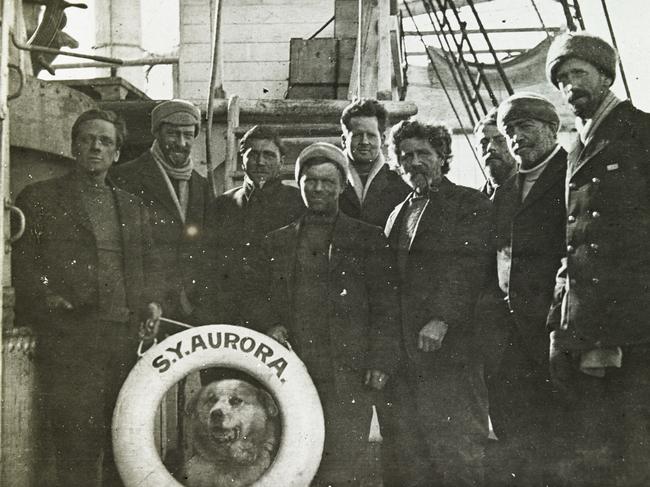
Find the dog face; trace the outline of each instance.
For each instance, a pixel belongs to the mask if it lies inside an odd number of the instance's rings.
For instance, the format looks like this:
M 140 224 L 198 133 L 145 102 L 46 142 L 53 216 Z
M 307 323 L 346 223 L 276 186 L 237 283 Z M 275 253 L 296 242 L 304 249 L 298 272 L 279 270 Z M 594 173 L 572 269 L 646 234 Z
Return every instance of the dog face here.
M 216 463 L 234 463 L 242 465 L 251 465 L 257 462 L 261 455 L 267 455 L 270 459 L 277 445 L 277 424 L 278 408 L 269 393 L 241 380 L 228 379 L 210 383 L 199 390 L 189 403 L 187 409 L 193 435 L 193 442 L 199 454 L 207 460 Z

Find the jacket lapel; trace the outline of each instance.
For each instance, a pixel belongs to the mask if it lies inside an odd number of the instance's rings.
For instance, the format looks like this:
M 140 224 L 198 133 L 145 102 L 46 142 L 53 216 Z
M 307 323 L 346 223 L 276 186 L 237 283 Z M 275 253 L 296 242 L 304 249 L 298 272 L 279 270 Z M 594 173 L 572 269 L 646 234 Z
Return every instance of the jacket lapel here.
M 149 158 L 144 164 L 141 174 L 143 179 L 142 184 L 146 189 L 146 194 L 150 196 L 153 200 L 165 208 L 171 214 L 180 217 L 179 212 L 169 192 L 169 189 L 158 166 L 153 158 Z
M 66 178 L 59 180 L 56 188 L 57 194 L 56 201 L 68 214 L 72 218 L 82 227 L 94 234 L 94 230 L 87 212 L 83 205 L 79 189 L 79 183 L 74 175 L 71 179 Z M 74 186 L 71 189 L 70 185 Z
M 297 244 L 300 228 L 301 220 L 298 220 L 278 231 L 273 233 L 275 240 L 272 258 L 278 259 L 277 266 L 278 271 L 284 279 L 288 295 L 292 296 L 291 291 L 294 285 L 294 274 Z
M 570 177 L 572 177 L 592 159 L 610 145 L 611 142 L 619 139 L 621 134 L 630 128 L 623 122 L 628 118 L 627 113 L 631 106 L 630 101 L 624 101 L 612 110 L 602 122 L 594 134 L 587 146 L 578 154 L 571 154 L 569 159 L 570 161 Z

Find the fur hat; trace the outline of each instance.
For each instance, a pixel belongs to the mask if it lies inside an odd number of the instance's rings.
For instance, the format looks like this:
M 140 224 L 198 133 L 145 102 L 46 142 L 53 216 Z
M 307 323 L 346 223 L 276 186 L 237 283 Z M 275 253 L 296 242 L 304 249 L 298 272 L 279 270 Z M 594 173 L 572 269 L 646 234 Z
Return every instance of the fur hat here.
M 324 142 L 316 142 L 303 149 L 299 155 L 295 163 L 295 179 L 298 184 L 306 162 L 313 160 L 318 160 L 322 163 L 327 162 L 331 162 L 336 165 L 344 180 L 347 180 L 348 170 L 348 161 L 346 156 L 341 149 L 332 144 Z
M 187 101 L 178 99 L 171 99 L 163 102 L 154 107 L 151 113 L 151 132 L 155 135 L 159 127 L 163 123 L 167 123 L 177 125 L 195 125 L 195 136 L 198 135 L 201 123 L 201 114 L 199 108 Z
M 556 37 L 551 44 L 547 53 L 546 66 L 546 75 L 548 79 L 553 85 L 557 87 L 556 72 L 562 62 L 569 58 L 573 57 L 588 62 L 603 72 L 614 81 L 616 74 L 617 54 L 616 50 L 601 38 L 592 34 L 585 32 L 567 32 Z
M 533 119 L 552 124 L 559 128 L 560 124 L 560 120 L 554 105 L 546 98 L 539 94 L 527 92 L 523 92 L 512 95 L 501 103 L 498 108 L 497 115 L 497 126 L 500 132 L 505 133 L 506 124 L 512 121 L 520 119 Z

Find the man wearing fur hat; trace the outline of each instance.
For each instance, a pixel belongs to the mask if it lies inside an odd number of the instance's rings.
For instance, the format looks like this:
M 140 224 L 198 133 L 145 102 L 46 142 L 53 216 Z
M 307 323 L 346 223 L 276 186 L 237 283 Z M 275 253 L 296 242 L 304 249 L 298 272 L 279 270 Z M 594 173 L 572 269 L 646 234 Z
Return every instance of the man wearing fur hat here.
M 566 223 L 566 247 L 548 323 L 551 331 L 551 376 L 554 384 L 570 405 L 571 415 L 567 424 L 567 438 L 581 438 L 575 449 L 581 453 L 580 462 L 584 468 L 578 474 L 586 484 L 591 481 L 600 485 L 650 485 L 650 475 L 650 306 L 650 116 L 634 107 L 629 100 L 619 100 L 610 89 L 616 74 L 617 53 L 606 41 L 587 33 L 567 33 L 556 38 L 549 49 L 546 64 L 547 78 L 560 92 L 575 114 L 578 139 L 568 158 L 566 185 L 567 218 Z
M 368 436 L 372 417 L 372 405 L 381 399 L 380 393 L 393 371 L 396 361 L 399 305 L 397 300 L 395 268 L 387 242 L 380 228 L 351 218 L 339 211 L 339 198 L 347 179 L 347 161 L 343 152 L 332 144 L 316 143 L 304 149 L 296 160 L 295 174 L 307 211 L 302 217 L 289 225 L 270 233 L 265 239 L 262 272 L 269 289 L 268 302 L 272 309 L 262 316 L 269 334 L 281 342 L 289 342 L 304 362 L 316 386 L 323 405 L 325 418 L 325 445 L 322 462 L 313 485 L 375 485 L 377 470 L 370 455 Z
M 555 108 L 547 99 L 534 93 L 518 93 L 504 100 L 498 108 L 495 123 L 505 137 L 513 158 L 517 161 L 518 171 L 500 186 L 494 199 L 495 249 L 492 273 L 477 308 L 478 322 L 482 324 L 490 414 L 494 430 L 499 440 L 494 449 L 495 461 L 490 461 L 495 476 L 492 480 L 495 485 L 506 484 L 513 473 L 522 485 L 542 485 L 552 470 L 551 463 L 553 428 L 556 419 L 549 380 L 548 353 L 549 341 L 545 323 L 551 301 L 557 267 L 564 252 L 565 236 L 564 180 L 566 172 L 566 151 L 558 145 L 557 137 L 560 121 Z
M 154 248 L 160 256 L 166 270 L 168 315 L 180 320 L 190 320 L 195 306 L 194 300 L 200 283 L 198 264 L 203 248 L 204 221 L 210 196 L 207 181 L 195 170 L 191 154 L 192 147 L 200 129 L 201 117 L 200 110 L 190 102 L 175 99 L 162 102 L 155 107 L 151 114 L 151 131 L 155 138 L 151 148 L 136 159 L 112 168 L 111 175 L 120 187 L 142 199 L 152 215 Z

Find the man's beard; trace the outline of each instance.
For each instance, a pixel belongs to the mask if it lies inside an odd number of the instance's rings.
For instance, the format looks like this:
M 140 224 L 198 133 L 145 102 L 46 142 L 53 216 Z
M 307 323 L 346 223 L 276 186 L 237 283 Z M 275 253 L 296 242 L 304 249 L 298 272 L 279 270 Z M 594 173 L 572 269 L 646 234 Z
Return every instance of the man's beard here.
M 583 119 L 591 118 L 594 114 L 597 108 L 595 105 L 594 99 L 590 93 L 580 89 L 578 90 L 574 90 L 568 97 L 568 102 L 574 115 Z M 579 104 L 575 104 L 581 97 L 582 99 Z
M 166 145 L 164 148 L 164 153 L 168 161 L 172 166 L 177 167 L 182 167 L 187 165 L 190 156 L 191 150 L 189 149 L 178 147 L 171 145 Z

